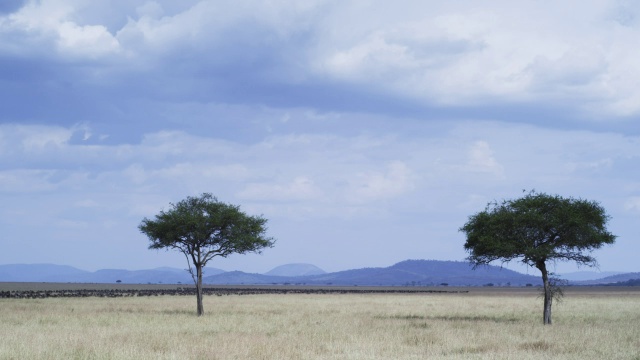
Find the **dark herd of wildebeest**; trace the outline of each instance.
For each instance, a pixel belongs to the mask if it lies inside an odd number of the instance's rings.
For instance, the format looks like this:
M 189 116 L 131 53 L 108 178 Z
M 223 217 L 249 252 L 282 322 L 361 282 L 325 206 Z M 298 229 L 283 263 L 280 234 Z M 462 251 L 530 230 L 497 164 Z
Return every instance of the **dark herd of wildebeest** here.
M 52 298 L 75 297 L 102 297 L 167 296 L 195 295 L 196 291 L 194 287 L 179 287 L 174 289 L 86 289 L 64 290 L 28 290 L 0 291 L 0 298 L 12 298 L 33 299 Z M 244 287 L 240 288 L 206 287 L 202 289 L 204 295 L 214 295 L 218 296 L 229 295 L 286 294 L 346 294 L 355 293 L 359 294 L 368 293 L 449 293 L 468 292 L 466 291 L 451 291 L 427 289 L 420 289 L 364 288 L 297 288 L 293 287 L 287 288 L 256 288 Z

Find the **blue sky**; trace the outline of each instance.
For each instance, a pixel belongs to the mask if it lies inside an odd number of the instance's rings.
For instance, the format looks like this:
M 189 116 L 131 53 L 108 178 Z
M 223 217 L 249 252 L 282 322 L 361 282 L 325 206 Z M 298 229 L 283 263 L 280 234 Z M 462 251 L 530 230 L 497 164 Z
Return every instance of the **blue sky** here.
M 632 1 L 407 1 L 230 1 L 204 0 L 166 1 L 12 0 L 0 4 L 0 263 L 57 263 L 89 270 L 104 268 L 144 269 L 162 266 L 185 267 L 182 254 L 147 250 L 148 240 L 137 230 L 138 223 L 183 198 L 208 192 L 251 213 L 268 217 L 269 234 L 277 239 L 276 246 L 260 255 L 237 255 L 211 262 L 210 267 L 263 273 L 280 264 L 310 262 L 328 271 L 389 265 L 407 259 L 462 260 L 466 256 L 459 227 L 491 200 L 518 197 L 526 189 L 599 201 L 612 217 L 609 229 L 619 237 L 615 245 L 594 252 L 603 271 L 638 271 L 640 201 L 640 5 Z M 572 264 L 557 263 L 557 272 L 575 271 Z

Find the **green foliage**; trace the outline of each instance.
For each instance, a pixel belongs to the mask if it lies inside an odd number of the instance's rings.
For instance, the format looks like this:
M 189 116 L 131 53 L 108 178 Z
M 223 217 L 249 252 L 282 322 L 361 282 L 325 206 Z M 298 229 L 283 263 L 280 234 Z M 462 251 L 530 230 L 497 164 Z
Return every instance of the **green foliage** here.
M 468 221 L 460 230 L 468 235 L 464 248 L 470 253 L 468 260 L 477 265 L 487 264 L 496 260 L 507 262 L 518 258 L 527 265 L 540 268 L 546 261 L 574 261 L 581 265 L 595 266 L 597 261 L 588 253 L 605 245 L 614 243 L 616 237 L 606 230 L 606 224 L 609 218 L 604 209 L 597 202 L 549 195 L 542 193 L 530 192 L 524 197 L 513 200 L 506 200 L 501 203 L 493 202 L 488 204 L 485 210 L 471 216 Z
M 203 315 L 202 292 L 203 267 L 215 256 L 226 257 L 232 253 L 242 254 L 250 252 L 259 252 L 264 248 L 273 246 L 274 240 L 265 236 L 267 220 L 259 216 L 249 216 L 240 211 L 240 207 L 220 202 L 210 194 L 205 193 L 198 197 L 189 197 L 173 205 L 169 211 L 161 211 L 154 220 L 144 219 L 139 226 L 140 231 L 148 236 L 150 242 L 149 249 L 176 249 L 184 254 L 189 264 L 189 271 L 196 285 L 197 299 L 197 310 L 198 316 Z M 195 268 L 195 273 L 192 268 L 191 263 Z
M 275 240 L 264 236 L 267 220 L 259 216 L 249 216 L 240 211 L 240 207 L 220 202 L 210 194 L 205 193 L 198 197 L 189 197 L 173 205 L 169 211 L 162 211 L 152 220 L 145 218 L 139 226 L 140 231 L 147 235 L 150 241 L 149 249 L 175 249 L 180 251 L 193 261 L 195 265 L 204 265 L 212 258 L 216 256 L 225 257 L 233 253 L 242 254 L 250 252 L 259 252 L 264 248 L 273 246 Z
M 597 261 L 588 253 L 605 245 L 614 243 L 616 237 L 606 230 L 606 224 L 609 218 L 604 209 L 597 202 L 571 198 L 565 198 L 532 191 L 522 198 L 511 200 L 506 200 L 501 203 L 493 202 L 488 204 L 485 210 L 471 216 L 466 224 L 459 229 L 468 236 L 464 248 L 470 254 L 467 259 L 476 266 L 485 265 L 498 259 L 505 263 L 518 258 L 524 263 L 540 270 L 544 287 L 544 301 L 543 324 L 551 324 L 551 307 L 553 299 L 559 300 L 562 296 L 562 290 L 556 280 L 551 277 L 547 269 L 547 261 L 574 261 L 580 265 L 595 266 Z

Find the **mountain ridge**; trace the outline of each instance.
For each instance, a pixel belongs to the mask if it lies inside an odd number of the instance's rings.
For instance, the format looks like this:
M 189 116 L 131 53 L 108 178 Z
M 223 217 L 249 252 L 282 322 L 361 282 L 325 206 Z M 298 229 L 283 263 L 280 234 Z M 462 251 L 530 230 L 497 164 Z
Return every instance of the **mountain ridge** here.
M 361 286 L 441 286 L 445 284 L 453 286 L 514 286 L 539 285 L 541 281 L 539 276 L 527 275 L 497 266 L 490 265 L 474 268 L 466 261 L 418 260 L 405 260 L 387 267 L 372 267 L 352 269 L 329 273 L 311 264 L 296 263 L 279 266 L 264 274 L 255 274 L 238 271 L 226 271 L 215 268 L 204 268 L 204 284 L 288 284 Z M 66 265 L 44 264 L 9 264 L 0 266 L 0 282 L 43 282 L 76 283 L 121 283 L 138 284 L 153 283 L 176 284 L 194 284 L 191 275 L 183 269 L 165 267 L 143 270 L 101 269 L 93 272 L 82 270 Z M 640 277 L 640 273 L 623 273 L 592 280 L 569 281 L 569 285 L 594 285 L 624 283 L 635 284 Z M 306 271 L 317 271 L 306 275 Z M 296 276 L 286 276 L 292 273 Z
M 193 283 L 191 276 L 187 270 L 167 267 L 162 267 L 153 269 L 139 270 L 111 269 L 100 269 L 93 272 L 79 269 L 67 265 L 45 264 L 8 264 L 6 265 L 0 265 L 0 281 L 5 282 L 58 282 L 89 283 L 114 283 L 118 282 L 135 284 L 136 283 Z M 224 270 L 208 267 L 204 269 L 204 274 L 218 274 L 224 272 Z
M 517 286 L 536 285 L 541 283 L 541 279 L 535 276 L 522 274 L 514 271 L 490 265 L 473 269 L 469 262 L 455 261 L 425 260 L 406 260 L 387 267 L 381 267 L 354 269 L 318 275 L 291 277 L 286 277 L 286 283 L 295 284 L 318 285 L 334 285 L 391 286 L 431 286 L 444 285 L 471 286 L 494 285 Z M 248 274 L 235 271 L 233 275 L 226 273 L 206 277 L 202 280 L 208 284 L 268 284 L 282 283 L 281 279 L 259 274 Z
M 607 277 L 616 275 L 625 274 L 624 272 L 608 271 L 603 272 L 589 271 L 577 271 L 579 272 L 562 273 L 558 274 L 558 277 L 571 282 L 584 281 L 589 281 L 602 279 Z
M 612 284 L 629 282 L 632 283 L 633 281 L 640 280 L 640 272 L 633 272 L 629 273 L 623 273 L 605 277 L 603 278 L 592 280 L 577 281 L 571 282 L 571 284 L 580 285 L 599 285 L 603 284 L 610 285 Z
M 287 264 L 276 267 L 269 271 L 263 274 L 265 275 L 274 276 L 296 276 L 319 275 L 324 274 L 327 272 L 312 264 L 302 263 L 290 263 L 292 264 Z

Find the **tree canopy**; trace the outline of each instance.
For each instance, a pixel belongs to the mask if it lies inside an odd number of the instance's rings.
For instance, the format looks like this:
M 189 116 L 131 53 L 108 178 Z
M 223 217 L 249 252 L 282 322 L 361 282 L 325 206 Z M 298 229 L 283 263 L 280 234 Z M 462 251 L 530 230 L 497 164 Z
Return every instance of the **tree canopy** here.
M 227 204 L 219 201 L 209 193 L 205 193 L 198 197 L 189 197 L 175 204 L 171 204 L 171 208 L 156 215 L 154 220 L 144 218 L 139 226 L 140 231 L 148 236 L 150 242 L 149 249 L 174 249 L 183 253 L 187 259 L 189 270 L 196 285 L 198 296 L 198 315 L 202 315 L 203 311 L 202 302 L 202 269 L 214 256 L 226 257 L 232 254 L 243 254 L 251 252 L 259 253 L 262 249 L 273 246 L 275 241 L 271 238 L 265 236 L 267 220 L 261 216 L 249 216 L 242 212 L 238 206 Z M 191 265 L 195 266 L 196 273 L 193 272 Z
M 544 324 L 551 324 L 551 285 L 546 264 L 550 261 L 575 261 L 578 265 L 597 266 L 596 259 L 589 254 L 606 244 L 613 244 L 616 237 L 607 230 L 606 225 L 610 218 L 603 207 L 597 202 L 532 192 L 521 198 L 489 203 L 485 210 L 470 216 L 469 220 L 460 230 L 466 234 L 467 239 L 464 245 L 465 250 L 469 253 L 468 260 L 477 266 L 497 261 L 508 262 L 518 259 L 522 262 L 541 271 L 545 288 L 545 309 Z

